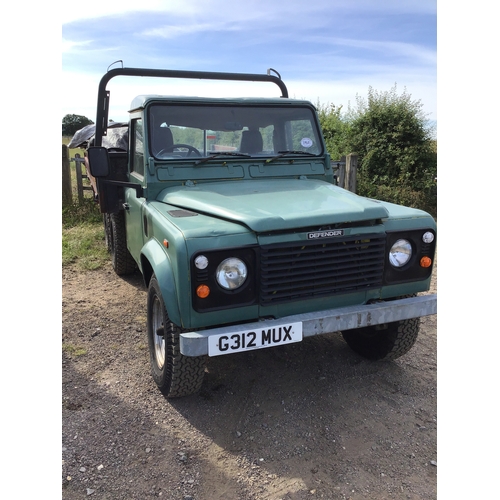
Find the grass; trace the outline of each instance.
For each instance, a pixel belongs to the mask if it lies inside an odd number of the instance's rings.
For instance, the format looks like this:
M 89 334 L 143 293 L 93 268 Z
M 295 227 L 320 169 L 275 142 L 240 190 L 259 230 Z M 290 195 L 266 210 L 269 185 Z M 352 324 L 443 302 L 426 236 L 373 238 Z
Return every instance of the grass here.
M 81 203 L 80 203 L 76 197 L 73 197 L 73 204 L 62 208 L 62 218 L 63 228 L 71 228 L 83 224 L 98 225 L 102 225 L 103 217 L 98 206 L 90 196 L 85 196 Z
M 79 203 L 76 185 L 76 172 L 73 162 L 70 162 L 71 170 L 73 194 L 73 201 L 71 205 L 63 207 L 62 212 L 62 266 L 75 265 L 81 270 L 94 270 L 103 267 L 109 260 L 109 255 L 105 244 L 103 223 L 103 219 L 98 206 L 93 200 L 91 191 L 85 191 L 86 197 Z M 79 149 L 71 149 L 69 153 L 72 159 L 77 152 L 83 157 L 83 151 Z M 70 138 L 63 138 L 63 144 L 67 144 Z
M 63 267 L 75 263 L 80 270 L 94 270 L 103 267 L 105 263 L 109 261 L 109 255 L 104 240 L 104 232 L 101 224 L 83 223 L 63 230 L 62 239 L 62 261 Z
M 64 352 L 73 357 L 77 357 L 86 355 L 88 352 L 86 348 L 81 346 L 77 346 L 72 344 L 63 344 L 62 348 Z

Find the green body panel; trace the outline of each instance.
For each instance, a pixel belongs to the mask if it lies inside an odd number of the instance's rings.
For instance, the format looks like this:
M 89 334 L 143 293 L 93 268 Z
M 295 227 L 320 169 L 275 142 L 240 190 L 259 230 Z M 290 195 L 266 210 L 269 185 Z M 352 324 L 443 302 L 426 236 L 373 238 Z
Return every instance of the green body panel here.
M 217 238 L 228 235 L 245 235 L 252 243 L 256 242 L 255 236 L 250 234 L 248 229 L 237 223 L 231 223 L 224 220 L 200 213 L 194 212 L 192 217 L 176 217 L 175 212 L 181 207 L 158 201 L 152 201 L 147 204 L 149 210 L 154 210 L 164 223 L 166 229 L 170 226 L 174 227 L 185 240 L 198 239 L 205 239 L 210 242 L 210 245 L 219 245 Z
M 388 213 L 387 218 L 383 220 L 386 231 L 394 231 L 425 228 L 429 228 L 435 230 L 437 228 L 435 220 L 426 212 L 421 210 L 398 205 L 388 202 L 376 201 L 384 206 Z
M 386 218 L 389 214 L 382 204 L 359 196 L 323 181 L 303 179 L 268 179 L 238 182 L 219 182 L 193 186 L 189 188 L 179 187 L 168 188 L 159 194 L 158 199 L 166 203 L 241 223 L 257 233 L 331 224 L 365 221 Z
M 158 280 L 162 292 L 162 296 L 172 321 L 179 325 L 182 325 L 182 317 L 179 308 L 176 281 L 178 274 L 172 264 L 165 250 L 156 239 L 150 239 L 142 249 L 142 257 L 148 261 L 152 268 Z
M 145 198 L 138 198 L 134 189 L 125 189 L 125 202 L 129 208 L 125 212 L 126 229 L 127 237 L 127 247 L 132 256 L 136 258 L 140 253 L 144 243 L 143 230 L 143 211 L 142 206 L 145 202 Z
M 293 177 L 297 178 L 302 177 L 322 179 L 331 183 L 333 179 L 333 172 L 325 157 L 322 162 L 316 162 L 297 161 L 293 163 L 280 161 L 270 164 L 250 162 L 243 163 L 222 161 L 209 163 L 198 167 L 194 161 L 192 165 L 172 165 L 166 166 L 151 159 L 153 173 L 159 181 L 172 183 L 178 185 L 186 181 L 190 181 L 198 183 L 205 181 L 228 180 L 256 179 Z

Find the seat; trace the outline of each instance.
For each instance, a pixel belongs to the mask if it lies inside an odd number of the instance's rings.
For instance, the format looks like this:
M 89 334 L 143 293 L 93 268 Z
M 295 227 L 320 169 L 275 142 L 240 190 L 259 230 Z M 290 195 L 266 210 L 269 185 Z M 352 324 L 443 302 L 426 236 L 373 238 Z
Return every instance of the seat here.
M 240 152 L 245 153 L 251 154 L 261 152 L 263 148 L 263 141 L 262 136 L 259 130 L 247 130 L 242 132 L 241 142 L 240 147 Z
M 173 143 L 174 145 L 172 132 L 169 127 L 160 127 L 155 129 L 153 133 L 153 139 L 152 144 L 153 154 L 156 155 L 163 150 L 172 151 Z

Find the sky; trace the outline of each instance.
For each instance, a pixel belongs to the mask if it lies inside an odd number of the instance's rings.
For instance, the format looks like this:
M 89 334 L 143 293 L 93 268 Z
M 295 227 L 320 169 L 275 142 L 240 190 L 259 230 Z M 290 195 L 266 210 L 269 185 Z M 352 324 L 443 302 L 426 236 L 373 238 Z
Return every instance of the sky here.
M 269 67 L 277 70 L 287 86 L 290 97 L 309 100 L 315 104 L 342 106 L 343 110 L 356 106 L 356 97 L 366 98 L 370 87 L 379 92 L 390 91 L 395 85 L 398 93 L 405 91 L 422 104 L 422 110 L 428 120 L 437 123 L 437 12 L 435 0 L 387 0 L 380 2 L 369 0 L 318 0 L 302 1 L 251 0 L 243 2 L 231 0 L 181 0 L 103 1 L 89 0 L 84 8 L 77 2 L 66 3 L 62 13 L 62 116 L 69 114 L 83 115 L 94 121 L 98 83 L 109 67 L 132 67 L 264 74 Z M 158 80 L 117 77 L 108 84 L 111 95 L 111 118 L 116 121 L 128 119 L 126 113 L 133 98 L 144 93 L 218 96 L 278 96 L 279 88 L 269 83 L 224 83 L 193 80 Z

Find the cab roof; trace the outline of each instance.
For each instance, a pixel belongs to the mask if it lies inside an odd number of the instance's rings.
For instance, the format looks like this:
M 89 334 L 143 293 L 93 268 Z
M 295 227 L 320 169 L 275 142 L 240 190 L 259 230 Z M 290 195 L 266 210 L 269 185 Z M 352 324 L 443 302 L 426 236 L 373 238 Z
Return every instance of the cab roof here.
M 260 97 L 242 97 L 220 98 L 192 96 L 183 96 L 157 95 L 153 94 L 151 95 L 140 95 L 134 98 L 131 104 L 130 112 L 139 110 L 145 108 L 149 102 L 181 103 L 184 104 L 223 104 L 246 105 L 252 104 L 257 105 L 274 105 L 278 106 L 303 105 L 312 106 L 311 101 L 279 97 L 278 98 Z

